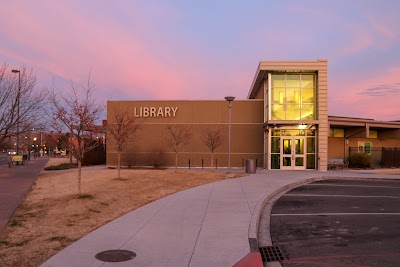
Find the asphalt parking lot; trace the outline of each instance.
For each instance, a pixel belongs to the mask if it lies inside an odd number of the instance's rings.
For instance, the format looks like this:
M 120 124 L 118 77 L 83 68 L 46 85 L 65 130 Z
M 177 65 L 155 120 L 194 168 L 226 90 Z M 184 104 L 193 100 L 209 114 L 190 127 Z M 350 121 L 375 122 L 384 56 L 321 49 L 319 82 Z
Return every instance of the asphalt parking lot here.
M 400 266 L 400 180 L 390 180 L 386 181 L 380 180 L 324 180 L 301 186 L 294 189 L 281 196 L 272 208 L 270 224 L 270 232 L 273 246 L 279 246 L 287 258 L 280 263 L 286 267 L 312 266 L 378 266 L 382 267 L 391 266 Z

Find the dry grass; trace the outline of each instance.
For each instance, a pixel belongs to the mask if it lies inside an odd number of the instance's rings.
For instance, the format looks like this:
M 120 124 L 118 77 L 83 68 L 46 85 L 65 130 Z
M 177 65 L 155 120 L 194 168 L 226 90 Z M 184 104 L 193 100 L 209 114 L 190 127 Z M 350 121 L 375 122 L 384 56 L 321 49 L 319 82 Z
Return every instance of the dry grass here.
M 208 172 L 197 172 L 166 170 L 122 170 L 122 179 L 116 179 L 116 170 L 103 169 L 105 170 L 87 171 L 82 172 L 82 190 L 84 194 L 77 198 L 77 172 L 42 172 L 25 200 L 18 209 L 8 224 L 4 235 L 0 240 L 0 266 L 38 266 L 53 255 L 73 242 L 108 222 L 124 214 L 150 202 L 182 190 L 204 184 L 225 179 L 224 173 Z
M 70 161 L 69 157 L 61 157 L 57 158 L 51 157 L 44 167 L 54 166 L 59 165 L 63 163 L 69 163 Z M 75 157 L 74 159 L 73 157 L 73 163 L 77 162 L 76 161 Z

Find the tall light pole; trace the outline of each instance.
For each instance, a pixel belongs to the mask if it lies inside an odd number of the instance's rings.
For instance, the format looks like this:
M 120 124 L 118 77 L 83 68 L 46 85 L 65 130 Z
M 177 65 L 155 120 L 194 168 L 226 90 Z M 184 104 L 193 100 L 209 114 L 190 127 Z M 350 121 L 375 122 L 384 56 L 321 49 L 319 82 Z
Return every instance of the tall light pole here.
M 12 72 L 14 73 L 18 73 L 18 83 L 17 100 L 16 98 L 17 104 L 17 136 L 16 149 L 16 153 L 18 156 L 19 144 L 19 132 L 20 114 L 20 100 L 21 82 L 21 74 L 20 70 L 13 69 Z
M 231 96 L 228 96 L 224 98 L 226 99 L 224 100 L 228 101 L 229 116 L 228 123 L 228 158 L 228 174 L 232 173 L 230 171 L 231 152 L 230 154 L 231 140 L 231 114 L 232 102 L 234 101 L 235 97 Z

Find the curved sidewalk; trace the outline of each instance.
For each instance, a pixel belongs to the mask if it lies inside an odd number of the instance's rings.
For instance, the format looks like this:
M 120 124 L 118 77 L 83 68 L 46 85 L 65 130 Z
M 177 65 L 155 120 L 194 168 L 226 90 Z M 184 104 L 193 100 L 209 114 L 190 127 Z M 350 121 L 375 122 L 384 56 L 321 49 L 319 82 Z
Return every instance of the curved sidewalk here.
M 400 175 L 388 175 L 368 174 L 359 172 L 339 171 L 320 172 L 314 171 L 259 171 L 250 176 L 216 182 L 176 193 L 151 203 L 129 213 L 107 224 L 84 237 L 63 250 L 45 262 L 42 266 L 178 266 L 233 266 L 241 260 L 251 252 L 249 240 L 257 237 L 257 229 L 258 217 L 265 200 L 277 193 L 293 186 L 312 180 L 330 177 L 369 178 L 400 179 Z M 95 255 L 101 251 L 119 249 L 134 251 L 138 255 L 130 261 L 115 263 L 106 263 L 96 259 Z
M 8 164 L 0 166 L 0 237 L 8 222 L 22 201 L 34 182 L 35 182 L 37 177 L 49 159 L 48 157 L 40 157 L 42 158 L 31 159 L 26 165 L 16 165 L 9 168 Z

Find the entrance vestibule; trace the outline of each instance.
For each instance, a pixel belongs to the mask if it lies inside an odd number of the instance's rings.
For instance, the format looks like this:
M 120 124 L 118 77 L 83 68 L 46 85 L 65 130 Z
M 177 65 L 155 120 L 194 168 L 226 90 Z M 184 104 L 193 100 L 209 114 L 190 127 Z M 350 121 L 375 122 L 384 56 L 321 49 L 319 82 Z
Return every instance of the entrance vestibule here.
M 281 158 L 280 162 L 281 164 L 280 168 L 283 170 L 303 170 L 306 168 L 305 161 L 305 148 L 304 150 L 305 142 L 305 137 L 281 137 Z
M 296 129 L 275 129 L 269 132 L 271 132 L 269 151 L 270 155 L 270 169 L 295 170 L 316 169 L 316 129 L 306 129 L 302 130 Z

